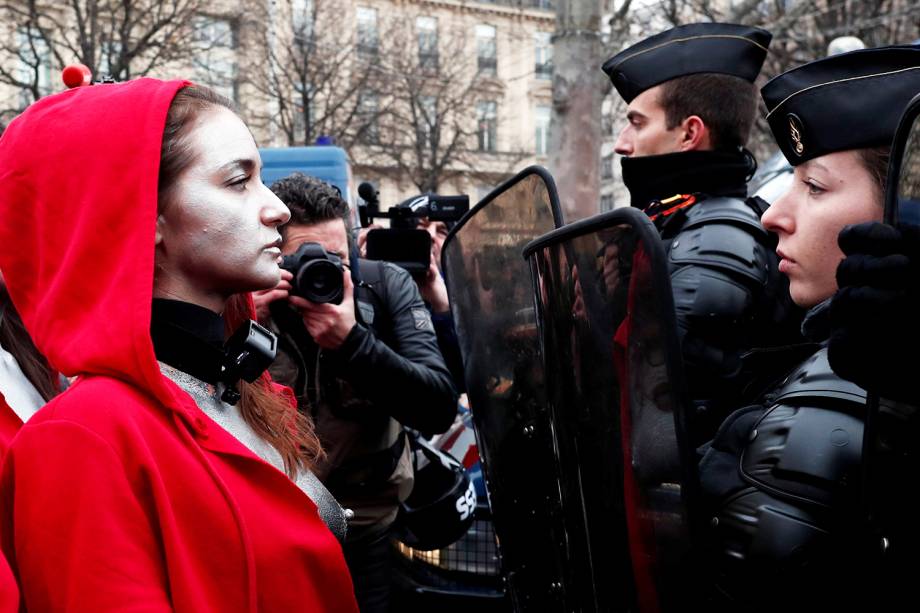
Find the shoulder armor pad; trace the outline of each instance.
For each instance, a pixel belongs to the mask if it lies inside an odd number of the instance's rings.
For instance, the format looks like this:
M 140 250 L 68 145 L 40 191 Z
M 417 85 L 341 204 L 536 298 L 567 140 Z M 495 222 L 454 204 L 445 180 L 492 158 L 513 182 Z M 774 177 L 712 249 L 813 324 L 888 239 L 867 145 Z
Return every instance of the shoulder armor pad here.
M 765 238 L 769 235 L 762 225 L 758 216 L 752 208 L 744 199 L 728 197 L 716 197 L 705 199 L 689 210 L 684 225 L 684 229 L 699 225 L 719 222 L 739 225 L 747 228 L 760 238 Z
M 741 475 L 755 487 L 783 499 L 814 506 L 833 507 L 855 495 L 859 484 L 864 422 L 862 416 L 865 405 L 865 393 L 854 385 L 836 377 L 827 364 L 826 349 L 821 349 L 793 372 L 783 385 L 775 404 L 755 424 L 741 459 Z
M 841 378 L 834 373 L 829 364 L 827 354 L 827 348 L 823 347 L 803 362 L 787 376 L 775 396 L 775 402 L 785 402 L 805 398 L 832 398 L 851 402 L 863 406 L 866 400 L 866 392 L 854 383 Z
M 704 201 L 690 209 L 685 223 L 680 232 L 671 241 L 668 255 L 671 268 L 693 265 L 726 271 L 749 279 L 758 285 L 765 285 L 775 273 L 775 255 L 767 245 L 768 237 L 754 211 L 742 200 L 735 198 L 716 198 Z

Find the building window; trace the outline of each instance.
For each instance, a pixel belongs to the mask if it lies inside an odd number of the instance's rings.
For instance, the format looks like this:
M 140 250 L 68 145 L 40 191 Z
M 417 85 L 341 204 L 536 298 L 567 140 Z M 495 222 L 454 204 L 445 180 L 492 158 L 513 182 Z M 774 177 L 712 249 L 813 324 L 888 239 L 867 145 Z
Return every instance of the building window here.
M 477 104 L 478 138 L 478 148 L 480 151 L 493 152 L 497 150 L 496 142 L 497 124 L 497 103 L 494 101 L 482 101 Z
M 416 17 L 416 26 L 418 41 L 418 46 L 419 66 L 424 70 L 434 72 L 438 70 L 438 34 L 437 19 L 433 17 L 423 16 Z
M 549 106 L 537 106 L 535 112 L 535 153 L 538 155 L 546 155 L 548 150 L 549 140 L 549 134 L 551 115 L 551 110 Z
M 367 58 L 376 56 L 378 52 L 379 40 L 377 22 L 377 13 L 376 9 L 358 6 L 357 9 L 357 34 L 358 52 L 360 56 Z
M 194 22 L 194 45 L 193 64 L 196 82 L 206 85 L 230 100 L 238 101 L 238 65 L 236 55 L 236 40 L 234 23 L 227 19 L 208 16 L 197 16 Z
M 608 154 L 602 158 L 601 163 L 601 175 L 602 179 L 613 179 L 613 154 Z
M 358 106 L 358 116 L 360 117 L 359 138 L 362 142 L 370 144 L 375 144 L 379 143 L 379 127 L 378 123 L 379 113 L 379 98 L 376 92 L 365 92 L 360 95 Z
M 291 8 L 292 14 L 292 27 L 296 43 L 302 45 L 306 44 L 313 38 L 315 17 L 314 12 L 314 0 L 292 0 Z
M 40 96 L 51 94 L 51 55 L 49 46 L 45 40 L 38 31 L 22 27 L 17 34 L 19 64 L 18 69 L 18 78 L 22 84 L 35 84 Z M 20 103 L 23 108 L 34 101 L 30 90 L 23 89 L 20 96 Z
M 536 32 L 534 35 L 535 59 L 535 75 L 537 79 L 548 80 L 552 78 L 552 52 L 551 33 L 547 32 Z
M 494 26 L 480 24 L 476 26 L 475 30 L 477 46 L 477 64 L 479 74 L 487 76 L 495 76 L 497 65 L 496 40 L 496 30 Z
M 609 211 L 614 209 L 614 200 L 613 195 L 607 194 L 609 195 L 602 195 L 600 202 L 600 212 L 604 212 Z

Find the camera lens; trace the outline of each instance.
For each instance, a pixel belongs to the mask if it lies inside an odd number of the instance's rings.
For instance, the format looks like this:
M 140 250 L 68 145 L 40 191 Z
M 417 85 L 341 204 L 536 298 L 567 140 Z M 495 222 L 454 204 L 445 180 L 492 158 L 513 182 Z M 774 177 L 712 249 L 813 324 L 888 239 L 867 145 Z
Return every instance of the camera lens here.
M 296 282 L 298 294 L 315 303 L 327 303 L 340 304 L 342 300 L 344 291 L 342 269 L 329 260 L 313 260 L 302 266 L 298 272 Z

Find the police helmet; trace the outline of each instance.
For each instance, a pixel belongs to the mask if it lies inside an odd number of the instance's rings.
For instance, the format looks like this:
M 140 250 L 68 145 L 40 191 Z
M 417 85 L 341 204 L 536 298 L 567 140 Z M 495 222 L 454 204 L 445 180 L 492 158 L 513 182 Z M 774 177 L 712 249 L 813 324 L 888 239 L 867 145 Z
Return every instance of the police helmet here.
M 466 533 L 472 523 L 477 501 L 474 487 L 463 465 L 455 458 L 446 452 L 438 449 L 415 432 L 407 432 L 415 469 L 415 482 L 410 496 L 400 505 L 396 525 L 395 535 L 398 540 L 415 549 L 428 551 L 445 547 L 455 542 Z

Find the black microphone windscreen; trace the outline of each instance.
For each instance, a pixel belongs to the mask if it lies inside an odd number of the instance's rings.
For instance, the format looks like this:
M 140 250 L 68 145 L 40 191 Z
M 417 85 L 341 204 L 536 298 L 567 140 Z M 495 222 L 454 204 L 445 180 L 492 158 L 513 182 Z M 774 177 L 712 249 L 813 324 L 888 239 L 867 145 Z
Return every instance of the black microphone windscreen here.
M 375 202 L 377 198 L 377 191 L 371 183 L 367 182 L 362 182 L 358 187 L 358 195 L 368 203 Z

